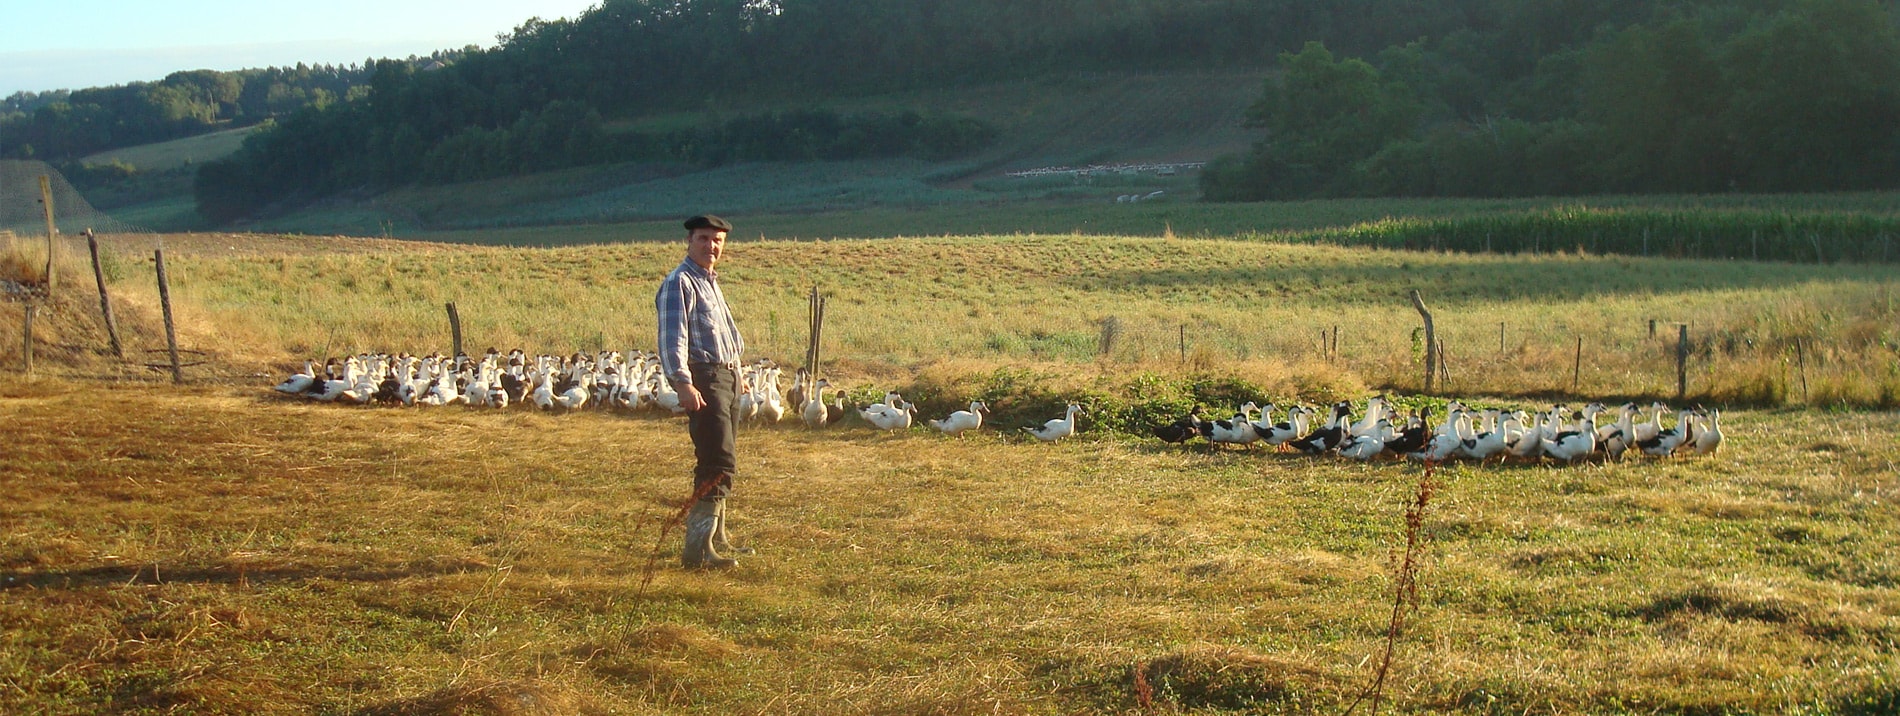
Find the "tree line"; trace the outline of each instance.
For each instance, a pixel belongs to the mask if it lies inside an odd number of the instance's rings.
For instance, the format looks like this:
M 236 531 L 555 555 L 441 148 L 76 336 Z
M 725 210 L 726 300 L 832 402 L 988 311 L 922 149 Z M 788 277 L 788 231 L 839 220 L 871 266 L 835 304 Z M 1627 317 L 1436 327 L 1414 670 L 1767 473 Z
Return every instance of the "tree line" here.
M 195 70 L 175 72 L 158 81 L 82 89 L 17 92 L 0 101 L 0 157 L 61 162 L 112 149 L 169 140 L 234 127 L 249 126 L 310 107 L 320 107 L 359 98 L 369 77 L 369 64 L 359 65 L 303 65 L 232 71 Z M 420 63 L 451 61 L 459 53 L 445 52 L 431 58 L 415 58 Z
M 1388 47 L 1365 58 L 1337 55 L 1317 41 L 1279 57 L 1280 69 L 1249 113 L 1249 124 L 1267 133 L 1250 153 L 1215 161 L 1201 177 L 1205 197 L 1219 201 L 1351 196 L 1513 196 L 1615 193 L 1806 192 L 1900 187 L 1900 37 L 1893 3 L 1870 0 L 1792 0 L 1657 6 L 1636 23 L 1598 25 L 1530 52 L 1507 36 L 1477 28 Z

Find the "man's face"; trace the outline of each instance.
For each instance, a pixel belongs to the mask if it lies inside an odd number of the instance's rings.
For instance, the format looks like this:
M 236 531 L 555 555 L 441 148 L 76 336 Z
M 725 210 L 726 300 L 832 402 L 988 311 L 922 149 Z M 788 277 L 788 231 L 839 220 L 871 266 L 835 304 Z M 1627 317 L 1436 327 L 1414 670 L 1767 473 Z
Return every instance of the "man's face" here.
M 712 228 L 693 229 L 688 238 L 689 244 L 688 257 L 703 268 L 712 269 L 723 253 L 723 247 L 727 236 L 727 232 Z

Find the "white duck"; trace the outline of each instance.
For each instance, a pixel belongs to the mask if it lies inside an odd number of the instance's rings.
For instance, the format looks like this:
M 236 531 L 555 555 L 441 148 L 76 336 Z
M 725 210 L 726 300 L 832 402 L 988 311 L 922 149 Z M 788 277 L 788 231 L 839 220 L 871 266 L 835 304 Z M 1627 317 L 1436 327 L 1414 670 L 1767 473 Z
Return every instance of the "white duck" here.
M 879 412 L 861 411 L 861 416 L 869 423 L 879 429 L 888 431 L 905 430 L 912 426 L 915 404 L 907 402 L 903 402 L 897 406 L 887 406 L 886 410 Z
M 1396 436 L 1388 419 L 1382 418 L 1367 432 L 1351 438 L 1350 442 L 1340 448 L 1339 453 L 1345 457 L 1362 461 L 1372 460 L 1384 452 L 1386 442 Z
M 1594 417 L 1586 416 L 1578 430 L 1560 432 L 1556 436 L 1540 441 L 1545 453 L 1554 459 L 1569 463 L 1594 452 L 1596 439 Z
M 989 410 L 986 404 L 980 401 L 972 401 L 968 409 L 954 412 L 940 420 L 933 419 L 929 421 L 930 425 L 944 434 L 960 438 L 963 433 L 980 427 L 982 423 L 982 414 Z
M 801 417 L 808 427 L 819 428 L 828 424 L 829 407 L 823 402 L 823 391 L 830 386 L 827 379 L 820 379 L 814 384 L 811 396 L 801 408 Z
M 1723 438 L 1719 425 L 1720 411 L 1714 410 L 1709 413 L 1694 438 L 1694 452 L 1699 455 L 1706 455 L 1715 453 L 1720 448 Z
M 275 386 L 275 390 L 288 394 L 296 394 L 305 391 L 317 380 L 313 360 L 306 360 L 304 369 L 302 373 L 293 374 Z
M 1067 406 L 1064 418 L 1048 420 L 1041 427 L 1024 427 L 1023 430 L 1030 433 L 1040 440 L 1047 442 L 1053 442 L 1073 434 L 1076 428 L 1076 416 L 1081 410 L 1079 405 L 1071 403 Z
M 1670 429 L 1662 430 L 1649 440 L 1639 440 L 1637 444 L 1644 454 L 1659 457 L 1671 456 L 1685 444 L 1693 444 L 1693 435 L 1695 424 L 1692 411 L 1685 409 L 1679 413 L 1677 424 Z

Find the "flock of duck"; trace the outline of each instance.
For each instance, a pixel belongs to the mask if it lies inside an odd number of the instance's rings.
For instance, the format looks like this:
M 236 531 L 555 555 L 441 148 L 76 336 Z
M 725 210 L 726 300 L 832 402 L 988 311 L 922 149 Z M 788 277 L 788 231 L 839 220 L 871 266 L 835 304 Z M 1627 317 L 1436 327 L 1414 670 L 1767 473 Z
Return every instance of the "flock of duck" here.
M 1714 453 L 1722 443 L 1719 411 L 1680 410 L 1672 426 L 1664 427 L 1665 404 L 1620 406 L 1613 420 L 1599 420 L 1610 410 L 1595 402 L 1574 413 L 1561 404 L 1541 413 L 1477 410 L 1452 400 L 1444 420 L 1433 425 L 1428 409 L 1401 420 L 1388 400 L 1375 396 L 1355 420 L 1350 401 L 1333 404 L 1322 421 L 1316 408 L 1294 405 L 1276 422 L 1277 406 L 1247 403 L 1229 420 L 1209 420 L 1196 413 L 1151 430 L 1158 439 L 1177 444 L 1200 438 L 1212 446 L 1250 446 L 1257 443 L 1313 455 L 1335 454 L 1360 461 L 1388 456 L 1431 461 L 1511 459 L 1572 462 L 1593 457 L 1620 459 L 1633 450 L 1649 456 Z M 480 357 L 367 353 L 328 360 L 320 367 L 313 361 L 275 386 L 276 391 L 322 402 L 369 405 L 506 407 L 526 404 L 545 410 L 605 409 L 683 414 L 678 394 L 662 376 L 657 355 L 636 351 L 630 357 L 615 351 L 557 356 L 491 349 Z M 869 405 L 847 406 L 842 392 L 825 398 L 831 383 L 798 370 L 789 391 L 781 391 L 782 370 L 768 360 L 741 366 L 747 391 L 737 398 L 742 420 L 771 424 L 794 418 L 813 428 L 835 425 L 853 414 L 873 428 L 892 432 L 916 426 L 917 406 L 894 392 Z M 921 423 L 955 437 L 982 427 L 989 406 L 974 400 L 967 409 Z M 1039 440 L 1052 443 L 1075 433 L 1080 406 L 1070 403 L 1061 417 L 1021 429 Z
M 1180 443 L 1203 437 L 1210 446 L 1263 444 L 1313 455 L 1333 454 L 1364 461 L 1387 457 L 1438 462 L 1454 460 L 1553 460 L 1566 464 L 1594 457 L 1620 461 L 1633 450 L 1650 457 L 1715 453 L 1721 446 L 1720 410 L 1682 409 L 1671 426 L 1663 425 L 1668 406 L 1660 402 L 1644 407 L 1628 402 L 1615 410 L 1615 420 L 1600 420 L 1610 410 L 1603 404 L 1594 402 L 1575 412 L 1561 404 L 1541 413 L 1505 412 L 1497 408 L 1475 410 L 1459 401 L 1448 402 L 1446 419 L 1433 425 L 1429 409 L 1422 409 L 1403 421 L 1382 396 L 1369 399 L 1364 415 L 1354 419 L 1350 401 L 1333 404 L 1321 422 L 1312 422 L 1318 411 L 1305 406 L 1291 406 L 1280 423 L 1272 420 L 1276 405 L 1243 404 L 1231 419 L 1209 421 L 1196 413 L 1151 431 L 1165 442 Z
M 630 357 L 613 350 L 589 354 L 530 356 L 518 349 L 504 353 L 492 348 L 480 357 L 367 353 L 329 359 L 321 366 L 309 359 L 302 370 L 275 385 L 278 392 L 324 402 L 359 405 L 447 406 L 452 405 L 498 408 L 527 404 L 545 410 L 605 409 L 683 414 L 678 394 L 662 375 L 658 355 L 635 351 Z M 765 359 L 741 367 L 748 390 L 736 398 L 742 420 L 770 423 L 796 418 L 811 427 L 831 426 L 854 414 L 872 427 L 891 431 L 909 429 L 915 423 L 916 405 L 893 393 L 870 405 L 846 406 L 844 394 L 835 392 L 827 402 L 828 379 L 811 380 L 803 369 L 796 372 L 791 390 L 781 391 L 782 370 Z M 975 400 L 967 408 L 923 423 L 954 437 L 981 427 L 989 407 Z M 1041 440 L 1053 442 L 1074 433 L 1079 406 L 1070 405 L 1065 416 L 1023 430 Z

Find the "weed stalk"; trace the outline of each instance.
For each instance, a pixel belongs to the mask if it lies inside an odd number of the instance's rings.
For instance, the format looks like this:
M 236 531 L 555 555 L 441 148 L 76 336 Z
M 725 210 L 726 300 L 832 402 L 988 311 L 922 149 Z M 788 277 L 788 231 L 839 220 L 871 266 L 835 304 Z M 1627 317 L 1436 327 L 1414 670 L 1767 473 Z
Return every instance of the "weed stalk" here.
M 1438 486 L 1435 480 L 1435 462 L 1428 460 L 1414 496 L 1405 513 L 1405 549 L 1397 559 L 1392 609 L 1381 654 L 1377 662 L 1374 683 L 1348 706 L 1345 714 L 1352 714 L 1360 704 L 1370 699 L 1369 713 L 1378 713 L 1394 658 L 1396 647 L 1410 616 L 1416 612 L 1418 603 L 1418 574 L 1427 537 L 1422 529 L 1425 512 Z

